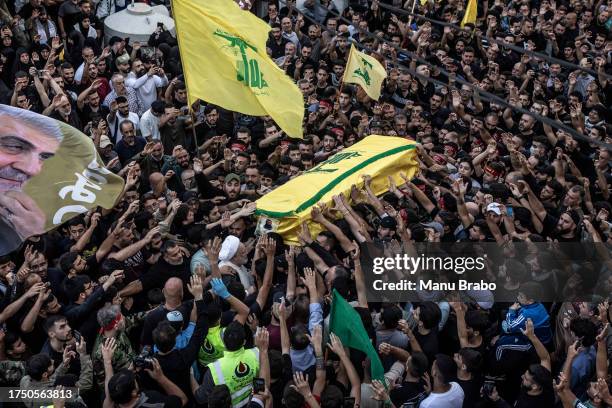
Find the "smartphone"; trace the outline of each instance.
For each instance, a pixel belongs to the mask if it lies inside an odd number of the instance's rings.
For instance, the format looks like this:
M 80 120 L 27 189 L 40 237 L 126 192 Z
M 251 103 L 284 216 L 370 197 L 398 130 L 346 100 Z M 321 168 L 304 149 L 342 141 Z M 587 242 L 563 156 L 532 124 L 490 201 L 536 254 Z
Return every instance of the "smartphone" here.
M 512 206 L 508 205 L 506 206 L 506 210 L 508 217 L 512 217 L 514 216 L 513 211 L 513 210 Z
M 265 390 L 265 382 L 263 378 L 254 378 L 253 381 L 253 393 L 263 393 Z

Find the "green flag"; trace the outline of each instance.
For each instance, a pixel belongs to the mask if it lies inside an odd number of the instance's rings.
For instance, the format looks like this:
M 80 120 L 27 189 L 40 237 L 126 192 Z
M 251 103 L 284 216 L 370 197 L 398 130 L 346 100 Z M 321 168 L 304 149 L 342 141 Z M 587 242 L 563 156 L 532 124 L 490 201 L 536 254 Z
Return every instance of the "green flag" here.
M 329 322 L 329 331 L 337 335 L 344 346 L 359 350 L 365 353 L 370 358 L 371 374 L 372 379 L 376 379 L 384 382 L 384 370 L 380 359 L 367 333 L 359 315 L 349 303 L 334 289 Z

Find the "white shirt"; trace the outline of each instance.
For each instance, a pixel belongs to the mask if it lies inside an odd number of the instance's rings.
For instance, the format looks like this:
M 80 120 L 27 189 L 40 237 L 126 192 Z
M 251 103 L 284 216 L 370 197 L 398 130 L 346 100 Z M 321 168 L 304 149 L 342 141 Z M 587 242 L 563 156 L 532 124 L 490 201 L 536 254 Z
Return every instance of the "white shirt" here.
M 136 132 L 139 130 L 139 118 L 137 114 L 133 112 L 129 112 L 129 114 L 127 118 L 120 116 L 119 111 L 115 115 L 115 121 L 113 124 L 109 124 L 109 131 L 112 137 L 115 141 L 115 144 L 121 140 L 123 136 L 120 129 L 120 125 L 124 120 L 128 120 L 134 124 L 134 128 Z
M 74 76 L 74 80 L 78 83 L 80 84 L 81 83 L 84 71 L 85 63 L 83 62 L 77 69 L 75 72 Z
M 455 382 L 450 382 L 451 388 L 445 393 L 432 393 L 424 400 L 420 403 L 419 408 L 463 408 L 464 392 L 459 384 Z
M 151 109 L 149 109 L 141 116 L 140 123 L 141 135 L 146 139 L 150 137 L 153 140 L 160 140 L 160 130 L 159 132 L 160 119 L 151 113 Z
M 125 79 L 125 85 L 134 89 L 136 92 L 140 101 L 142 111 L 147 110 L 151 107 L 152 103 L 157 100 L 157 89 L 168 85 L 168 80 L 165 75 L 162 77 L 155 75 L 150 76 L 146 74 L 139 78 L 132 72 L 130 72 Z

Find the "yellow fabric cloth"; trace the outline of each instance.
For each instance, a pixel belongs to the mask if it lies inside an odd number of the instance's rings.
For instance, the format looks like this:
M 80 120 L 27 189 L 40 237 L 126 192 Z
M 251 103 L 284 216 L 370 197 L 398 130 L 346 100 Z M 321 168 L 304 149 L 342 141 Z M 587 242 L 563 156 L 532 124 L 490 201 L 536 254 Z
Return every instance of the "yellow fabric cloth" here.
M 303 221 L 307 221 L 313 235 L 323 230 L 320 225 L 310 220 L 311 207 L 321 201 L 333 207 L 333 196 L 340 194 L 350 195 L 351 185 L 363 186 L 361 175 L 372 175 L 372 189 L 375 194 L 379 195 L 388 191 L 388 176 L 392 177 L 398 185 L 403 183 L 399 175 L 402 171 L 412 178 L 418 169 L 415 142 L 398 137 L 372 135 L 352 146 L 345 149 L 264 196 L 257 201 L 257 212 L 260 216 L 259 224 L 264 224 L 267 219 L 274 219 L 268 225 L 278 224 L 274 230 L 283 236 L 286 243 L 295 245 L 299 243 L 297 235 Z
M 387 77 L 387 73 L 385 69 L 377 59 L 371 56 L 357 50 L 353 44 L 351 48 L 346 68 L 344 74 L 343 82 L 348 83 L 352 83 L 360 85 L 371 99 L 378 100 L 380 97 L 383 80 Z
M 232 0 L 173 0 L 172 5 L 181 56 L 190 105 L 198 98 L 230 110 L 256 116 L 270 115 L 286 134 L 293 138 L 303 138 L 302 124 L 304 115 L 304 102 L 302 93 L 292 79 L 282 71 L 266 53 L 266 43 L 270 26 L 251 13 L 243 10 Z
M 465 24 L 470 23 L 474 24 L 476 22 L 477 16 L 477 0 L 468 0 L 468 2 L 464 16 L 461 22 L 461 28 L 463 28 Z

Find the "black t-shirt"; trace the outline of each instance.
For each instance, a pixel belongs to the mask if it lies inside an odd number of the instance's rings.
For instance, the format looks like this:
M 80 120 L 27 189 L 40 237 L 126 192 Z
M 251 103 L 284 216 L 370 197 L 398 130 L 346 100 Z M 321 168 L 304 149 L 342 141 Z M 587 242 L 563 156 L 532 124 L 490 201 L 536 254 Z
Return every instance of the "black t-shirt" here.
M 470 380 L 461 380 L 457 379 L 457 383 L 460 385 L 464 392 L 464 396 L 463 407 L 467 408 L 477 406 L 477 404 L 481 399 L 480 391 L 482 382 L 474 378 Z
M 415 337 L 418 342 L 421 346 L 423 350 L 427 357 L 430 364 L 431 365 L 435 359 L 435 355 L 438 353 L 439 349 L 438 332 L 437 328 L 433 328 L 429 334 L 423 335 L 417 332 L 415 333 Z
M 186 286 L 190 278 L 190 273 L 188 261 L 184 259 L 182 263 L 178 265 L 169 264 L 162 256 L 158 262 L 151 267 L 149 271 L 139 278 L 143 287 L 143 292 L 147 292 L 151 289 L 156 288 L 162 288 L 169 278 L 176 277 L 182 280 L 184 287 L 184 293 L 189 294 L 188 290 Z
M 135 407 L 160 408 L 164 407 L 167 408 L 181 408 L 182 404 L 181 400 L 178 396 L 170 395 L 167 396 L 162 394 L 159 392 L 151 390 L 143 390 L 139 400 Z
M 271 382 L 270 387 L 270 392 L 273 397 L 273 408 L 280 408 L 284 407 L 282 400 L 283 393 L 286 386 L 288 382 L 292 380 L 292 364 L 290 356 L 287 354 L 282 354 L 282 370 L 281 377 L 275 381 Z
M 159 322 L 166 320 L 166 316 L 169 311 L 164 305 L 161 305 L 156 308 L 147 314 L 145 319 L 141 337 L 141 345 L 153 345 L 152 332 L 157 326 Z M 186 325 L 189 321 L 190 316 L 193 305 L 192 301 L 185 301 L 176 310 L 180 311 L 183 316 L 183 321 Z
M 535 408 L 552 407 L 555 400 L 553 391 L 550 389 L 537 396 L 528 395 L 525 391 L 522 390 L 514 406 L 516 408 Z
M 410 382 L 403 382 L 400 386 L 393 389 L 390 393 L 390 398 L 393 403 L 396 407 L 400 407 L 402 404 L 409 403 L 420 403 L 427 396 L 424 390 L 423 381 L 416 382 L 418 383 Z

